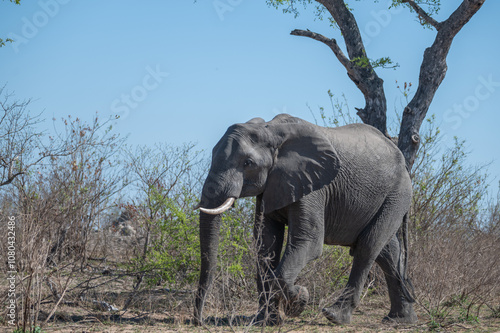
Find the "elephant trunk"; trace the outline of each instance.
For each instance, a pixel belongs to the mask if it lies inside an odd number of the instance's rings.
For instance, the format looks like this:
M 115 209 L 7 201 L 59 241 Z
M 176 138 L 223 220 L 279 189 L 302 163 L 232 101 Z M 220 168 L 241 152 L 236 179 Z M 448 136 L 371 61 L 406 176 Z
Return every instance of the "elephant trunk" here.
M 194 319 L 196 325 L 201 325 L 203 320 L 203 310 L 207 293 L 212 284 L 217 264 L 217 256 L 219 240 L 219 234 L 221 222 L 221 215 L 211 215 L 201 212 L 200 213 L 200 239 L 201 261 L 201 267 L 198 291 L 197 292 L 195 302 Z

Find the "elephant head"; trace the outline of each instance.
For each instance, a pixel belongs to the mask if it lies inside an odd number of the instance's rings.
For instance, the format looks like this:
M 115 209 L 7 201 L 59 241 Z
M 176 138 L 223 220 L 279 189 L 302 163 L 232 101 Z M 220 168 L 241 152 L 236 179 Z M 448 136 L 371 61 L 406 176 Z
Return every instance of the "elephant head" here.
M 339 170 L 339 161 L 336 151 L 327 138 L 322 128 L 297 118 L 282 113 L 269 122 L 256 118 L 244 124 L 237 124 L 230 127 L 213 149 L 211 167 L 203 187 L 200 204 L 200 230 L 201 268 L 199 285 L 195 307 L 195 322 L 201 323 L 206 294 L 212 282 L 216 265 L 220 223 L 220 214 L 231 207 L 235 200 L 243 197 L 260 196 L 261 206 L 256 208 L 258 212 L 269 213 L 287 206 L 313 191 L 317 190 L 332 182 Z

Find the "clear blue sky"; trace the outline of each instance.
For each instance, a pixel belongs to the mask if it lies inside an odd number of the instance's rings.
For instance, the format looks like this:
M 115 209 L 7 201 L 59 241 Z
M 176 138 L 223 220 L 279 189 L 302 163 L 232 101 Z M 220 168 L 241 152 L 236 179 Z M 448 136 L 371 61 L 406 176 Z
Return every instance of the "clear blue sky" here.
M 326 22 L 314 21 L 313 8 L 306 8 L 298 18 L 266 6 L 265 0 L 201 0 L 139 1 L 119 0 L 99 1 L 51 0 L 25 1 L 19 7 L 7 1 L 0 2 L 0 37 L 12 36 L 17 42 L 0 49 L 1 81 L 20 98 L 34 98 L 31 109 L 35 113 L 43 111 L 49 128 L 51 119 L 71 115 L 89 119 L 97 110 L 103 118 L 119 112 L 122 117 L 115 124 L 116 131 L 129 136 L 129 143 L 137 144 L 198 142 L 200 148 L 210 150 L 229 125 L 259 116 L 269 121 L 277 113 L 285 112 L 313 121 L 307 103 L 315 110 L 320 106 L 329 107 L 328 88 L 337 96 L 345 94 L 351 108 L 364 106 L 364 100 L 330 50 L 319 42 L 289 34 L 294 28 L 309 29 L 337 39 L 344 46 L 339 31 L 332 30 Z M 473 163 L 482 164 L 493 161 L 489 172 L 498 178 L 500 171 L 499 125 L 500 121 L 500 19 L 500 1 L 488 0 L 455 39 L 449 56 L 447 75 L 432 104 L 429 114 L 435 114 L 443 133 L 449 138 L 456 136 L 467 140 Z M 401 66 L 396 70 L 376 70 L 384 80 L 389 106 L 389 115 L 394 118 L 395 111 L 401 113 L 401 95 L 394 81 L 417 83 L 419 68 L 424 49 L 432 43 L 435 33 L 421 27 L 407 10 L 387 11 L 389 0 L 371 1 L 351 1 L 371 59 L 389 56 Z M 446 18 L 462 1 L 446 0 L 438 18 Z

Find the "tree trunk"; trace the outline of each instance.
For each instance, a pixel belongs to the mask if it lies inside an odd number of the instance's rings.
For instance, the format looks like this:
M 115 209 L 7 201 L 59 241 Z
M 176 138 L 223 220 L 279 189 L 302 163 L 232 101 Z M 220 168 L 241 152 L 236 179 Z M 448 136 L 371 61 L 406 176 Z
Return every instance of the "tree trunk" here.
M 405 158 L 407 165 L 407 169 L 411 171 L 420 143 L 420 137 L 419 133 L 421 125 L 425 117 L 436 92 L 443 80 L 447 70 L 446 58 L 450 49 L 453 39 L 460 30 L 481 7 L 485 0 L 464 0 L 461 5 L 457 8 L 447 20 L 440 23 L 435 21 L 427 20 L 437 31 L 436 37 L 432 46 L 425 50 L 423 59 L 420 70 L 419 83 L 416 93 L 408 105 L 404 109 L 398 142 L 398 147 L 402 152 Z M 406 1 L 414 8 L 421 8 L 412 1 Z M 425 13 L 422 9 L 418 9 L 420 17 L 425 17 Z
M 444 78 L 447 70 L 446 59 L 454 37 L 478 10 L 483 5 L 485 0 L 463 0 L 459 7 L 444 22 L 438 22 L 429 15 L 413 0 L 401 0 L 417 13 L 421 23 L 435 27 L 437 33 L 434 43 L 424 53 L 424 58 L 420 69 L 419 84 L 414 97 L 404 109 L 398 142 L 398 146 L 405 158 L 408 171 L 410 171 L 415 159 L 419 146 L 420 141 L 419 130 L 437 90 Z M 307 30 L 295 30 L 290 33 L 293 35 L 309 37 L 322 42 L 330 47 L 339 61 L 345 68 L 349 77 L 363 94 L 365 98 L 365 108 L 358 109 L 358 115 L 364 123 L 374 126 L 387 136 L 386 114 L 387 108 L 382 79 L 378 77 L 368 59 L 358 26 L 352 13 L 347 7 L 344 0 L 315 0 L 327 9 L 342 32 L 348 54 L 347 57 L 337 44 L 337 41 Z

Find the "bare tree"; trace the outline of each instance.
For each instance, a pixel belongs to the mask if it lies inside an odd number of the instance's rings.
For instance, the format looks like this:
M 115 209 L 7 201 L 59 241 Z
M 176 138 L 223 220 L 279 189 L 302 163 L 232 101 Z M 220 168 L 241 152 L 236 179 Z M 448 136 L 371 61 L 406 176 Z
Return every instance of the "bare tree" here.
M 392 6 L 406 6 L 417 15 L 420 23 L 436 31 L 436 36 L 432 45 L 425 50 L 423 59 L 420 69 L 419 82 L 415 95 L 404 108 L 398 141 L 398 146 L 405 156 L 408 169 L 412 168 L 420 142 L 420 128 L 435 94 L 445 76 L 447 69 L 446 59 L 453 40 L 457 34 L 462 28 L 481 7 L 485 0 L 463 0 L 456 10 L 444 21 L 439 22 L 431 16 L 439 10 L 440 0 L 393 0 Z M 292 35 L 309 37 L 319 41 L 328 46 L 346 70 L 349 77 L 363 94 L 365 99 L 365 107 L 357 109 L 357 114 L 364 123 L 372 125 L 388 136 L 386 120 L 387 104 L 382 80 L 375 71 L 376 66 L 387 64 L 387 58 L 381 61 L 371 62 L 367 54 L 356 19 L 344 0 L 315 0 L 318 4 L 319 15 L 326 11 L 331 15 L 333 22 L 337 25 L 341 32 L 345 42 L 347 54 L 339 47 L 336 40 L 308 30 L 292 30 Z M 312 3 L 312 0 L 267 0 L 268 4 L 276 7 L 285 6 L 285 11 L 297 13 L 296 3 Z M 427 6 L 425 10 L 422 6 Z
M 14 100 L 14 94 L 6 91 L 5 86 L 0 87 L 0 187 L 11 184 L 15 178 L 26 173 L 31 168 L 40 164 L 42 160 L 59 156 L 70 155 L 78 147 L 69 145 L 64 141 L 50 139 L 44 142 L 44 132 L 39 130 L 42 119 L 40 114 L 35 115 L 31 115 L 28 108 L 32 100 Z
M 35 131 L 36 125 L 41 121 L 39 116 L 30 116 L 26 108 L 30 104 L 30 100 L 18 101 L 11 101 L 13 95 L 9 93 L 4 92 L 5 86 L 0 89 L 1 101 L 0 99 L 0 106 L 3 113 L 0 120 L 0 186 L 8 185 L 17 177 L 25 173 L 30 166 L 36 164 L 37 161 L 27 163 L 25 157 L 33 151 L 33 147 L 38 146 L 41 133 Z

